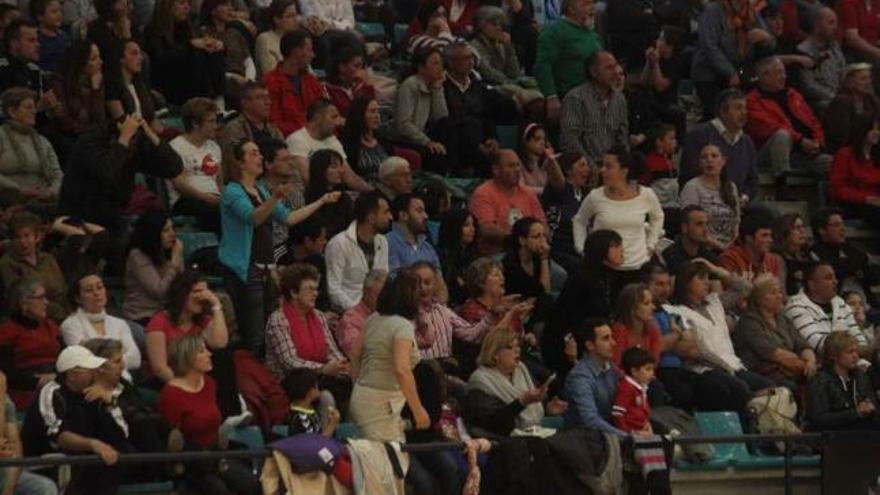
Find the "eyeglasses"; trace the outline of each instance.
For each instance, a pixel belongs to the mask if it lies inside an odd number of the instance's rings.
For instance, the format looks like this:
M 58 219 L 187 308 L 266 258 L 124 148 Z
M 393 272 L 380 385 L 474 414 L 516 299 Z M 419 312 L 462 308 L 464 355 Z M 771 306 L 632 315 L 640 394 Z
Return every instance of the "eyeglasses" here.
M 28 296 L 26 297 L 29 299 L 33 299 L 38 300 L 36 299 L 47 300 L 48 298 L 47 293 L 44 292 L 40 294 L 36 294 Z

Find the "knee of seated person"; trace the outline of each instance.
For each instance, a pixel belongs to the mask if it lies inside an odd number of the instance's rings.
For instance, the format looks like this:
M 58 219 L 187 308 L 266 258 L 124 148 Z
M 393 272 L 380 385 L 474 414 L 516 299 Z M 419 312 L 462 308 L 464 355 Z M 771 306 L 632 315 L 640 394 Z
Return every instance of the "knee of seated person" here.
M 792 135 L 789 131 L 784 129 L 780 129 L 775 132 L 771 138 L 773 140 L 778 143 L 787 143 L 790 147 L 793 143 Z

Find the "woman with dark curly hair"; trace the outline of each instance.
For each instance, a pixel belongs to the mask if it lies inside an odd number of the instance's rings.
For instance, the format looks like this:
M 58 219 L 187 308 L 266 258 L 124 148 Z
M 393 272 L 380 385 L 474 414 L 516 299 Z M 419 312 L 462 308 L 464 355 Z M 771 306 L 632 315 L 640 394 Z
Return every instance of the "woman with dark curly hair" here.
M 455 209 L 449 211 L 444 217 L 440 226 L 438 240 L 438 251 L 449 296 L 449 303 L 454 306 L 463 303 L 468 294 L 465 285 L 465 272 L 470 264 L 479 257 L 477 240 L 479 233 L 479 224 L 471 212 L 465 209 Z
M 105 91 L 102 55 L 97 45 L 84 39 L 74 43 L 65 53 L 51 82 L 51 88 L 62 105 L 52 114 L 52 126 L 55 131 L 67 138 L 74 139 L 91 125 L 102 124 L 106 121 L 105 100 Z

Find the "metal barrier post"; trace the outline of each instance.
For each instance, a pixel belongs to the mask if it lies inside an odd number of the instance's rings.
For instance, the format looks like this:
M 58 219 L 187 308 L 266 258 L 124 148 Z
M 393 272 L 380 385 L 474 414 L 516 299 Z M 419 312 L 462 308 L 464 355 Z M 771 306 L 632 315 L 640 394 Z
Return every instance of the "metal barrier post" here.
M 783 441 L 784 445 L 784 487 L 786 495 L 792 495 L 792 483 L 791 460 L 791 443 L 787 439 Z

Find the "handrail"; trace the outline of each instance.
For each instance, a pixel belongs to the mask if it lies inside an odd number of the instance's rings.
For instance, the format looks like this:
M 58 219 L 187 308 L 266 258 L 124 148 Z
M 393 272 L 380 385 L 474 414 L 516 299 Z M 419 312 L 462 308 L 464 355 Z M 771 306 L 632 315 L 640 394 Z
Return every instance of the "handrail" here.
M 119 454 L 118 464 L 169 462 L 184 462 L 220 459 L 243 459 L 265 457 L 270 454 L 270 448 L 216 451 L 198 451 Z M 800 442 L 818 440 L 822 438 L 822 433 L 803 433 L 790 435 L 778 434 L 772 435 L 752 434 L 721 436 L 682 436 L 670 438 L 669 442 L 680 444 L 739 443 L 762 441 Z M 9 467 L 43 467 L 65 465 L 95 465 L 104 463 L 99 456 L 91 454 L 87 455 L 70 455 L 58 453 L 42 457 L 0 458 L 0 468 Z M 465 446 L 465 442 L 433 442 L 429 443 L 415 443 L 402 445 L 401 450 L 411 453 L 461 449 Z M 661 445 L 663 441 L 658 441 L 656 445 Z M 642 445 L 652 445 L 646 442 Z

